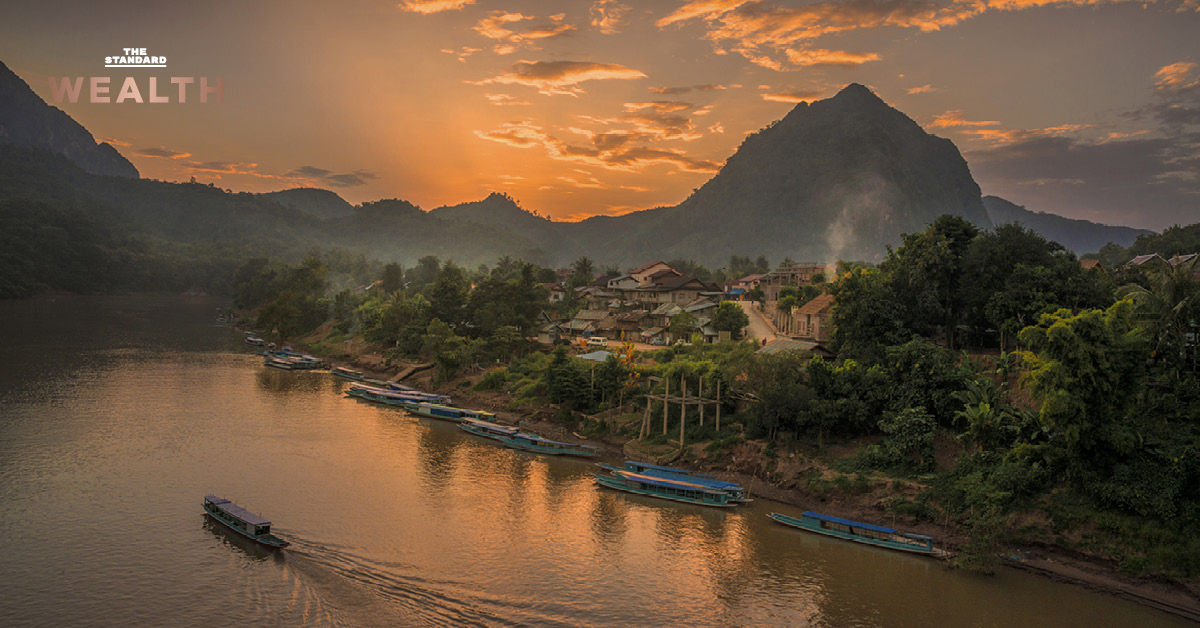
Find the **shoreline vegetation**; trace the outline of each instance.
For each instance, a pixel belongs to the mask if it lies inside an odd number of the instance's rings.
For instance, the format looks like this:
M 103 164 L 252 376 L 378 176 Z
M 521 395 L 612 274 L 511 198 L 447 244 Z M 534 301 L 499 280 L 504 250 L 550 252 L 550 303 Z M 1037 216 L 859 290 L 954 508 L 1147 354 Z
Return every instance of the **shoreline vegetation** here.
M 760 352 L 757 340 L 704 344 L 690 319 L 671 335 L 694 343 L 640 351 L 615 339 L 602 363 L 575 357 L 592 349 L 574 340 L 553 345 L 534 342 L 539 333 L 589 307 L 586 288 L 605 272 L 583 257 L 565 275 L 509 258 L 472 271 L 429 256 L 413 268 L 366 266 L 341 290 L 331 289 L 330 277 L 348 276 L 345 268 L 313 255 L 294 266 L 267 259 L 250 260 L 234 273 L 234 300 L 244 323 L 282 344 L 284 340 L 334 361 L 452 397 L 461 406 L 488 411 L 549 438 L 600 443 L 605 455 L 701 469 L 740 482 L 757 495 L 797 506 L 934 536 L 954 551 L 953 566 L 986 573 L 1006 565 L 1138 601 L 1196 621 L 1200 615 L 1200 391 L 1194 330 L 1200 303 L 1196 259 L 1112 270 L 1085 267 L 1074 255 L 1017 224 L 982 232 L 960 218 L 946 216 L 905 240 L 880 266 L 840 262 L 836 276 L 790 290 L 793 308 L 824 293 L 833 296 L 831 359 L 796 351 Z M 669 263 L 704 282 L 734 281 L 756 264 L 735 256 L 727 268 L 713 271 L 682 259 Z M 706 415 L 660 399 L 685 388 L 710 400 L 721 390 L 719 427 L 711 404 Z M 545 284 L 558 281 L 566 299 L 552 304 Z

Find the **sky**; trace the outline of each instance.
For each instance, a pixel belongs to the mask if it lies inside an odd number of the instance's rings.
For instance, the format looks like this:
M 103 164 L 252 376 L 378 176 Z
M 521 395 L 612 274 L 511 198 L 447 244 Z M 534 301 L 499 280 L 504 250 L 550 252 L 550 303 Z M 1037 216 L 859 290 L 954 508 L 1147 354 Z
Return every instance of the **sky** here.
M 52 105 L 51 78 L 111 76 L 113 98 L 125 77 L 134 76 L 145 98 L 150 76 L 223 79 L 222 102 L 136 103 L 64 102 L 58 105 L 98 137 L 115 145 L 148 178 L 207 182 L 236 191 L 262 192 L 301 186 L 328 188 L 354 203 L 398 197 L 427 209 L 482 199 L 493 191 L 506 193 L 531 212 L 563 221 L 676 204 L 714 175 L 747 136 L 782 117 L 798 102 L 830 97 L 851 81 L 863 84 L 936 135 L 949 138 L 960 148 L 982 190 L 1036 210 L 1114 224 L 1156 229 L 1200 221 L 1200 0 L 1141 2 L 1090 0 L 695 0 L 565 0 L 555 1 L 475 0 L 174 2 L 43 2 L 11 3 L 0 23 L 0 58 Z M 167 68 L 104 68 L 104 60 L 128 47 L 167 57 Z

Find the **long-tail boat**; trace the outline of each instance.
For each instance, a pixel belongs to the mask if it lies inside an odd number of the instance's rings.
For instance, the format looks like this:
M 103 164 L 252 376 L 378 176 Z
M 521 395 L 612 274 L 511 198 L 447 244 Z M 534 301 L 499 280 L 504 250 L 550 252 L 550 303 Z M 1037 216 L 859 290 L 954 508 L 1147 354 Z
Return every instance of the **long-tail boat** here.
M 947 556 L 948 552 L 934 547 L 932 537 L 910 533 L 902 533 L 895 529 L 812 512 L 804 512 L 799 519 L 778 513 L 770 513 L 768 517 L 779 523 L 807 531 L 883 548 L 916 554 L 927 555 L 941 558 Z
M 553 441 L 534 434 L 523 433 L 514 428 L 479 421 L 465 420 L 460 424 L 460 428 L 474 435 L 496 441 L 511 448 L 551 455 L 571 455 L 587 457 L 594 457 L 598 455 L 598 449 L 592 446 L 566 442 Z
M 364 375 L 363 372 L 345 367 L 334 367 L 331 371 L 332 375 L 345 379 L 355 381 L 360 381 L 364 379 Z
M 729 493 L 698 484 L 623 471 L 612 471 L 612 475 L 593 474 L 596 483 L 604 487 L 647 496 L 699 505 L 719 507 L 731 507 L 737 504 L 730 499 Z
M 720 480 L 711 475 L 696 473 L 689 470 L 627 460 L 623 468 L 603 463 L 597 463 L 600 467 L 613 472 L 632 472 L 664 479 L 691 483 L 726 492 L 730 495 L 730 501 L 748 504 L 751 500 L 746 490 L 739 483 Z
M 487 422 L 495 422 L 495 417 L 494 413 L 457 408 L 439 404 L 426 402 L 403 402 L 402 406 L 411 413 L 427 417 L 455 422 L 460 422 L 464 420 L 471 420 Z M 404 394 L 397 391 L 396 394 Z
M 241 507 L 226 499 L 211 494 L 204 497 L 203 506 L 207 514 L 233 531 L 264 545 L 275 548 L 287 547 L 289 543 L 271 533 L 271 525 L 270 521 Z

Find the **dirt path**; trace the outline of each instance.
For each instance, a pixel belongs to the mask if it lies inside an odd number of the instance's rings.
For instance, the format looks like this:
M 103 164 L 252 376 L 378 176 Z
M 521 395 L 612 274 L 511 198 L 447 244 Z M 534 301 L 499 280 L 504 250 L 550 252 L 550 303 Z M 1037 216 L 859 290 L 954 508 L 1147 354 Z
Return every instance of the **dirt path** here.
M 753 302 L 743 301 L 739 301 L 738 303 L 746 313 L 750 322 L 746 329 L 746 335 L 756 341 L 762 346 L 764 338 L 767 344 L 776 340 L 778 336 L 772 324 L 765 318 L 764 314 L 755 307 Z

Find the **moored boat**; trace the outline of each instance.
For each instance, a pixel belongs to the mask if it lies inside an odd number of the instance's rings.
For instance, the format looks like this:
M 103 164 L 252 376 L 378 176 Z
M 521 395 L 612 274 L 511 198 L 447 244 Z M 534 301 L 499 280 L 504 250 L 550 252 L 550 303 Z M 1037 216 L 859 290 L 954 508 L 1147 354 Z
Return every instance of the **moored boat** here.
M 360 381 L 364 379 L 364 374 L 360 371 L 344 367 L 334 367 L 331 371 L 332 375 L 346 379 L 356 381 Z
M 731 501 L 728 493 L 693 483 L 673 480 L 623 471 L 613 471 L 611 475 L 593 474 L 596 483 L 605 487 L 651 497 L 700 505 L 718 507 L 733 507 L 737 502 Z
M 835 517 L 812 512 L 803 512 L 800 519 L 777 513 L 771 513 L 767 516 L 781 524 L 816 533 L 883 548 L 915 554 L 927 555 L 941 558 L 947 556 L 948 552 L 934 547 L 932 537 L 918 534 L 902 533 L 895 529 Z
M 264 365 L 268 367 L 284 370 L 295 370 L 296 368 L 295 364 L 285 359 L 272 356 L 267 356 L 264 360 Z
M 352 396 L 384 404 L 401 406 L 406 403 L 449 403 L 449 398 L 443 395 L 439 395 L 417 391 L 403 392 L 361 384 L 352 384 L 346 389 L 346 394 Z
M 725 492 L 730 495 L 730 501 L 741 503 L 747 503 L 751 501 L 747 491 L 739 483 L 720 480 L 710 475 L 697 473 L 684 469 L 680 469 L 627 460 L 623 468 L 599 462 L 598 466 L 613 472 L 631 472 L 669 480 L 686 482 Z
M 457 422 L 465 420 L 471 420 L 485 422 L 495 422 L 495 417 L 494 413 L 456 408 L 429 402 L 403 402 L 402 406 L 411 413 L 426 417 Z
M 271 525 L 270 521 L 241 507 L 226 499 L 211 494 L 204 497 L 203 506 L 207 514 L 233 531 L 266 546 L 277 548 L 287 547 L 289 543 L 271 533 Z
M 244 341 L 247 345 L 254 346 L 265 346 L 265 340 L 255 335 L 244 335 Z
M 465 420 L 460 424 L 460 428 L 474 435 L 493 440 L 512 448 L 539 453 L 553 455 L 571 455 L 589 457 L 595 457 L 598 453 L 598 448 L 587 445 L 549 440 L 533 434 L 523 433 L 514 428 L 477 421 Z

